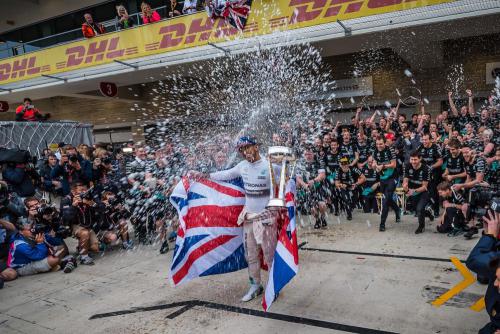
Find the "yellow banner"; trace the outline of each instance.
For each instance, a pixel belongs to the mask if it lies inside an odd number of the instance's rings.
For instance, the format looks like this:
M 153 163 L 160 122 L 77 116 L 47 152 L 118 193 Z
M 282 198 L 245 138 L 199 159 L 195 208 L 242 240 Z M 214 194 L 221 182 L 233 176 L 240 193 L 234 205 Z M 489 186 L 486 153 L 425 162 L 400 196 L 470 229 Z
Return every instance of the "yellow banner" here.
M 44 74 L 49 75 L 109 63 L 115 60 L 127 60 L 197 46 L 241 38 L 267 34 L 277 31 L 289 30 L 349 19 L 455 1 L 456 0 L 254 0 L 248 20 L 243 33 L 219 20 L 213 21 L 203 12 L 137 27 L 123 31 L 106 34 L 98 37 L 49 48 L 28 54 L 7 59 L 0 61 L 0 85 L 38 77 Z

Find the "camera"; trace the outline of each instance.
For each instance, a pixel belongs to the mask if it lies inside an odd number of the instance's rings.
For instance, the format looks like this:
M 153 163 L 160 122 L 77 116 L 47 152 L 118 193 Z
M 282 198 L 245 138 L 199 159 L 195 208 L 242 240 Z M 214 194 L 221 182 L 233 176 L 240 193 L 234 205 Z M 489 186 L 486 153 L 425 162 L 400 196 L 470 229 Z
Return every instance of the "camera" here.
M 500 191 L 491 188 L 485 187 L 475 187 L 470 190 L 469 195 L 469 206 L 466 217 L 467 221 L 470 221 L 474 217 L 481 218 L 485 216 L 488 211 L 500 212 Z
M 50 205 L 42 204 L 37 210 L 37 217 L 43 219 L 44 216 L 49 216 L 52 218 L 56 215 L 58 215 L 58 213 L 56 209 L 52 206 L 48 206 Z
M 46 233 L 50 231 L 50 227 L 42 223 L 36 223 L 32 225 L 31 229 L 31 233 L 35 235 L 41 234 L 42 233 Z
M 102 163 L 105 164 L 110 164 L 112 163 L 112 159 L 109 157 L 104 157 L 106 158 L 102 159 Z
M 74 163 L 77 162 L 78 162 L 78 157 L 75 155 L 70 155 L 69 157 L 69 161 Z

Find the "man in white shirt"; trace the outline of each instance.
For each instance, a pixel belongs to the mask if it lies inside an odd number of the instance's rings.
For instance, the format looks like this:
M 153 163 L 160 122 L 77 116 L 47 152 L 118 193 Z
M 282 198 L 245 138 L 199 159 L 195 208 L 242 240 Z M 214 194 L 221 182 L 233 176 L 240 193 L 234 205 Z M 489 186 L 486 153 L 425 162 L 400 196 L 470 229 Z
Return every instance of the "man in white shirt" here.
M 277 230 L 276 215 L 265 208 L 270 198 L 271 184 L 268 160 L 260 155 L 259 148 L 260 144 L 252 137 L 245 136 L 238 139 L 237 148 L 245 159 L 232 168 L 227 170 L 207 174 L 191 171 L 188 176 L 195 179 L 204 177 L 217 181 L 231 180 L 239 177 L 243 178 L 245 193 L 245 205 L 239 220 L 243 223 L 245 255 L 247 260 L 250 280 L 250 289 L 241 300 L 245 302 L 252 300 L 263 292 L 263 287 L 261 283 L 261 267 L 259 255 L 262 248 L 265 263 L 271 268 L 277 241 Z

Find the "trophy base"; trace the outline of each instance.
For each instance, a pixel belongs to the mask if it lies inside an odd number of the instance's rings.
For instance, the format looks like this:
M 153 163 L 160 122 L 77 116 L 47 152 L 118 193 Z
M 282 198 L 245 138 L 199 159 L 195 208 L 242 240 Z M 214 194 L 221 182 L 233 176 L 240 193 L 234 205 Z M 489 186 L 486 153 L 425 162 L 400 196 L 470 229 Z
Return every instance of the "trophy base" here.
M 268 209 L 280 209 L 286 207 L 286 205 L 284 199 L 274 198 L 275 199 L 270 199 L 266 207 Z

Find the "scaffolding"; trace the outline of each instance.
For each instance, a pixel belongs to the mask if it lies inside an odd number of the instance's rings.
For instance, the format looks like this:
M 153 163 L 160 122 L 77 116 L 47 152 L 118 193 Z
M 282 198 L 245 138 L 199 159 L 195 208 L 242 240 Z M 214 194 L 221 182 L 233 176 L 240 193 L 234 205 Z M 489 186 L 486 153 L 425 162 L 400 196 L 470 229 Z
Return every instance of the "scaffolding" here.
M 60 143 L 71 144 L 75 146 L 82 144 L 93 145 L 92 125 L 69 121 L 51 122 L 10 122 L 2 121 L 0 124 L 0 147 L 23 149 L 29 151 L 31 155 L 39 157 L 43 149 L 52 143 Z

